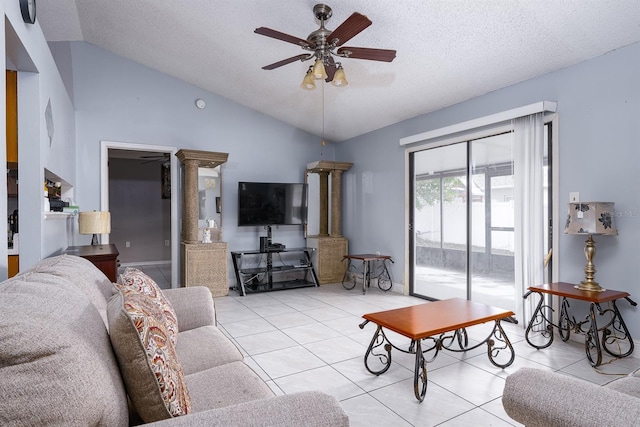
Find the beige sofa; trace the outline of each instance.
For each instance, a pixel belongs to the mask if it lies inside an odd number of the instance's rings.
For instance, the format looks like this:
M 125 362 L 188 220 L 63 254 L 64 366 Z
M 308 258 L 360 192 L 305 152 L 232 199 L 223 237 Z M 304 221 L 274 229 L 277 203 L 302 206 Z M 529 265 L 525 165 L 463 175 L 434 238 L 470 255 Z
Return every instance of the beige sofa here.
M 129 386 L 136 386 L 138 370 L 128 367 L 120 351 L 123 339 L 114 320 L 122 305 L 123 294 L 91 263 L 79 257 L 64 255 L 43 260 L 35 267 L 0 284 L 0 426 L 48 425 L 86 425 L 123 426 L 144 422 L 138 416 L 148 410 L 147 406 L 135 409 L 132 402 L 142 402 L 149 397 L 155 398 L 157 391 L 145 391 L 141 397 L 132 400 Z M 204 287 L 190 287 L 161 292 L 163 297 L 168 299 L 177 319 L 177 333 L 173 347 L 180 369 L 179 373 L 188 393 L 190 405 L 188 413 L 156 421 L 151 425 L 264 426 L 346 426 L 349 419 L 335 398 L 320 392 L 306 392 L 276 397 L 268 386 L 243 360 L 243 356 L 231 341 L 216 327 L 214 306 L 210 291 Z M 139 350 L 140 343 L 127 343 Z M 165 393 L 167 384 L 160 383 L 160 387 Z
M 513 419 L 529 427 L 567 427 L 634 426 L 640 424 L 640 373 L 636 372 L 616 379 L 602 386 L 558 373 L 530 368 L 522 368 L 507 377 L 502 400 L 505 411 Z

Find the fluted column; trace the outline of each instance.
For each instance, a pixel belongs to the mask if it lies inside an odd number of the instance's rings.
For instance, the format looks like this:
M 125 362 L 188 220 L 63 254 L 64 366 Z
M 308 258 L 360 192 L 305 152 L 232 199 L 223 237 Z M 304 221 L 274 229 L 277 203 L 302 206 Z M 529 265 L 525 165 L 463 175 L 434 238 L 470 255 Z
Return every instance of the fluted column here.
M 199 214 L 198 197 L 198 160 L 192 159 L 185 159 L 183 162 L 185 175 L 184 184 L 183 212 L 182 229 L 182 235 L 184 243 L 194 243 L 198 242 L 198 218 Z
M 341 180 L 342 170 L 333 170 L 331 173 L 331 230 L 330 236 L 334 237 L 341 237 Z
M 328 236 L 328 217 L 329 219 L 328 210 L 328 204 L 329 200 L 328 191 L 328 181 L 329 171 L 321 171 L 318 173 L 319 177 L 320 204 L 319 225 L 319 236 Z

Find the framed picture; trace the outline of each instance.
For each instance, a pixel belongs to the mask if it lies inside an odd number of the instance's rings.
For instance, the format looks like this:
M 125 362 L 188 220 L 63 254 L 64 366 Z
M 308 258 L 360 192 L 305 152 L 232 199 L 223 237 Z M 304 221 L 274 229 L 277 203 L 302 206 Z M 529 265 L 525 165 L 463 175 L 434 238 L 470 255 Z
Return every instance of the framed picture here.
M 161 195 L 162 199 L 171 199 L 171 171 L 170 164 L 163 163 L 161 166 Z
M 221 198 L 218 196 L 217 195 L 215 202 L 216 200 L 216 213 L 221 213 Z

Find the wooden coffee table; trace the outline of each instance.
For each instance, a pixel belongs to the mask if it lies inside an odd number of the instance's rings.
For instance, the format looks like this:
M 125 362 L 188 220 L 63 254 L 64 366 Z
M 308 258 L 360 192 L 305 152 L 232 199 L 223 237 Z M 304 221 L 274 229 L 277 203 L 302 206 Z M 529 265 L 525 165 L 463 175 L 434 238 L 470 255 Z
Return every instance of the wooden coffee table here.
M 414 386 L 415 397 L 422 403 L 425 397 L 427 386 L 427 362 L 433 362 L 441 349 L 457 352 L 462 352 L 474 349 L 486 343 L 489 360 L 494 366 L 505 368 L 512 364 L 515 357 L 515 352 L 499 321 L 514 316 L 514 312 L 463 299 L 455 298 L 362 315 L 365 321 L 359 325 L 361 329 L 369 322 L 375 323 L 377 328 L 365 354 L 364 361 L 366 369 L 374 375 L 379 375 L 387 371 L 391 364 L 391 349 L 415 355 Z M 467 332 L 465 328 L 491 321 L 495 322 L 491 332 L 482 342 L 469 347 Z M 407 351 L 391 343 L 385 333 L 384 328 L 412 339 Z M 369 364 L 370 356 L 383 365 L 381 369 L 372 369 Z M 506 361 L 497 361 L 497 356 L 502 350 L 510 352 Z M 428 360 L 424 357 L 431 350 L 434 355 Z

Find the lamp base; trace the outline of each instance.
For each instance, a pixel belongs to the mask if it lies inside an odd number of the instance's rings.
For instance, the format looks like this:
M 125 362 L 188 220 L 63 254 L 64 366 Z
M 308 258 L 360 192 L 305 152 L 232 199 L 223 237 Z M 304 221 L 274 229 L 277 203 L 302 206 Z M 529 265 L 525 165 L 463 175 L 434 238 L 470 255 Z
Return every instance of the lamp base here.
M 598 282 L 596 282 L 592 280 L 586 280 L 584 281 L 583 281 L 578 285 L 575 287 L 579 290 L 589 292 L 601 292 L 606 290 L 607 289 L 601 287 Z
M 97 234 L 93 234 L 91 245 L 94 246 L 95 246 L 99 245 L 98 238 Z
M 582 291 L 593 292 L 601 292 L 605 290 L 594 279 L 596 271 L 595 265 L 593 263 L 593 259 L 596 253 L 596 246 L 591 233 L 586 241 L 584 252 L 587 262 L 584 269 L 585 275 L 585 279 L 576 288 Z

